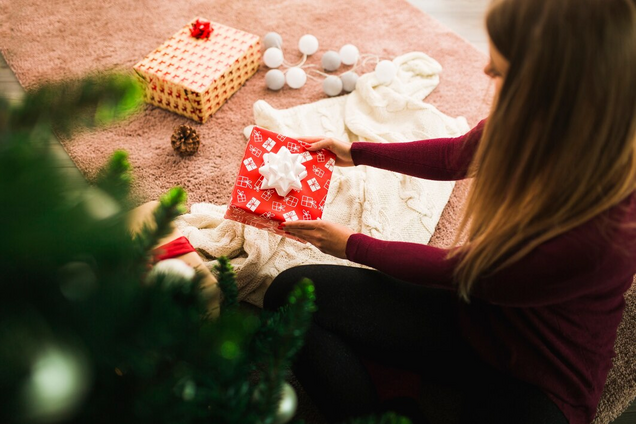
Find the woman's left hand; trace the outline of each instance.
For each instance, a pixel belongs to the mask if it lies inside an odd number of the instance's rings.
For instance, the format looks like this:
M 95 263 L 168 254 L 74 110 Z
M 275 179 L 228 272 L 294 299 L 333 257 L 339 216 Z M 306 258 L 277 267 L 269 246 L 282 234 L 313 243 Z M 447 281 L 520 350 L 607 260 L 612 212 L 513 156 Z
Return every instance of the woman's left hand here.
M 343 225 L 321 220 L 314 220 L 312 221 L 289 221 L 281 224 L 282 229 L 292 235 L 305 240 L 317 247 L 321 252 L 340 258 L 346 259 L 346 247 L 349 236 L 355 232 Z

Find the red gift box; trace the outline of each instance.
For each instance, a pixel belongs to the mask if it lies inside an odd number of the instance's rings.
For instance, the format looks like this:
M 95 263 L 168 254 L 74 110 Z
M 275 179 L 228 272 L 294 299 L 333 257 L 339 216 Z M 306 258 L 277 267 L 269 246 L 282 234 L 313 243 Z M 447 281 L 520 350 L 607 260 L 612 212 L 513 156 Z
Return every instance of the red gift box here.
M 253 128 L 248 142 L 225 218 L 298 240 L 278 228 L 279 224 L 286 221 L 321 219 L 335 163 L 335 154 L 326 150 L 311 152 L 304 148 L 305 144 L 295 139 L 258 127 Z M 301 190 L 292 189 L 285 197 L 279 195 L 275 189 L 261 189 L 264 178 L 259 172 L 260 167 L 264 165 L 263 154 L 268 153 L 278 153 L 282 147 L 286 147 L 292 154 L 299 154 L 308 175 L 301 180 Z

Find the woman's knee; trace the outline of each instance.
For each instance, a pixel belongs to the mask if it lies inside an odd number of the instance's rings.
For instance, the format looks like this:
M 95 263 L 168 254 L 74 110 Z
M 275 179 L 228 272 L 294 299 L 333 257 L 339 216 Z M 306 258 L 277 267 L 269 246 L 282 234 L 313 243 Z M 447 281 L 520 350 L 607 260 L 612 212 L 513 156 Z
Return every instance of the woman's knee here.
M 314 267 L 312 266 L 298 266 L 283 271 L 274 279 L 265 294 L 263 304 L 264 309 L 269 310 L 275 310 L 287 304 L 289 294 L 298 283 L 304 278 L 308 278 L 309 272 L 308 268 Z

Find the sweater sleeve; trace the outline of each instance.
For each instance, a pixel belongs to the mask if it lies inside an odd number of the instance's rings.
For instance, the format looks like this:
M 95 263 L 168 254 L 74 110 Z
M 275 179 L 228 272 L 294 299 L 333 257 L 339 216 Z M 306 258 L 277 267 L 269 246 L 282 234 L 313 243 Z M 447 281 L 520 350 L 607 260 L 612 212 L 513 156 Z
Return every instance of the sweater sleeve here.
M 475 281 L 470 295 L 495 304 L 516 307 L 541 306 L 558 303 L 599 290 L 599 282 L 622 272 L 629 276 L 629 259 L 622 260 L 620 255 L 612 254 L 613 249 L 606 244 L 600 246 L 581 230 L 561 235 L 539 246 L 523 258 L 504 269 Z M 413 283 L 453 290 L 457 290 L 453 280 L 453 272 L 459 260 L 459 255 L 447 260 L 448 250 L 414 243 L 384 241 L 360 234 L 354 234 L 349 239 L 346 249 L 348 260 L 370 266 L 396 278 Z
M 351 150 L 352 159 L 355 165 L 367 165 L 426 179 L 443 181 L 465 179 L 470 164 L 475 153 L 486 121 L 482 120 L 477 126 L 463 136 L 452 138 L 442 138 L 402 143 L 385 143 L 353 142 Z

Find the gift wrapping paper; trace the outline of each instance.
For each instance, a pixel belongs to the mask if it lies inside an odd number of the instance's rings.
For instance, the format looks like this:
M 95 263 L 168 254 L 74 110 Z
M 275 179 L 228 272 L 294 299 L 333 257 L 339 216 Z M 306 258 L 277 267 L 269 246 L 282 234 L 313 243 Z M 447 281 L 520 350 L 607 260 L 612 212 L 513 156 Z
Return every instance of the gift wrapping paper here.
M 196 18 L 133 67 L 145 86 L 145 101 L 149 103 L 174 112 L 203 123 L 227 101 L 258 69 L 261 55 L 260 38 L 256 35 L 223 25 L 215 22 L 211 22 L 212 33 L 208 39 L 191 37 L 190 29 Z
M 335 163 L 335 154 L 326 150 L 309 152 L 301 141 L 255 126 L 249 138 L 225 217 L 238 222 L 298 240 L 278 228 L 280 222 L 302 220 L 314 220 L 321 219 L 324 208 Z M 301 160 L 308 174 L 301 182 L 302 187 L 299 191 L 293 189 L 284 197 L 278 195 L 275 189 L 261 189 L 263 178 L 258 169 L 263 165 L 263 153 L 277 153 L 284 145 L 292 153 L 301 154 Z

